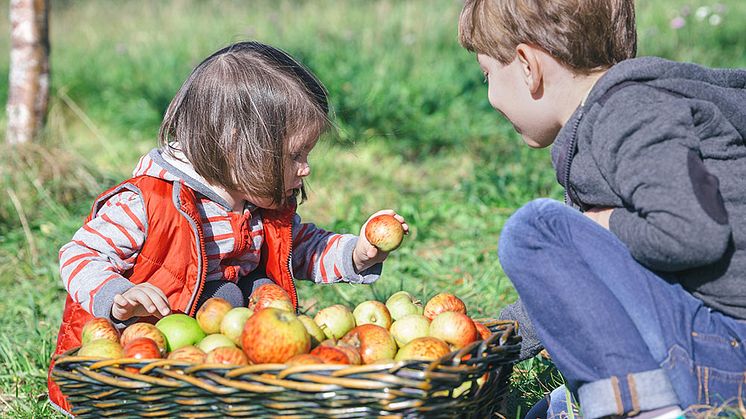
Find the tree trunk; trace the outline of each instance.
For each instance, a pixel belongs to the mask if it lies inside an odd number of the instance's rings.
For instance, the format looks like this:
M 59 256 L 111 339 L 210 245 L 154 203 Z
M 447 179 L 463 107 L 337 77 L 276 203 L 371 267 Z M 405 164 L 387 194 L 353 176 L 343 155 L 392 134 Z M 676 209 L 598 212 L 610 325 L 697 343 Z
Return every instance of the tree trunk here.
M 8 119 L 6 142 L 13 144 L 32 141 L 38 134 L 43 126 L 47 111 L 49 92 L 49 54 L 48 19 L 48 0 L 10 0 L 11 42 L 8 103 L 6 108 Z

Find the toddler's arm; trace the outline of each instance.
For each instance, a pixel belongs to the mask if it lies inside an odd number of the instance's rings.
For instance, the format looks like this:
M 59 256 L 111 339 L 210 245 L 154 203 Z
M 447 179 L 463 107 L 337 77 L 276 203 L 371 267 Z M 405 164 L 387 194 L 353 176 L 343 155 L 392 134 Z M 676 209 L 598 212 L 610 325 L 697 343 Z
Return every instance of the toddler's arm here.
M 358 273 L 353 264 L 353 251 L 358 240 L 357 236 L 350 234 L 337 234 L 323 230 L 310 223 L 302 223 L 300 216 L 296 214 L 293 223 L 293 270 L 296 277 L 312 280 L 317 283 L 330 283 L 342 281 L 357 283 L 372 283 L 379 278 L 382 268 L 382 264 L 378 263 Z
M 131 268 L 145 239 L 145 214 L 143 202 L 135 192 L 125 191 L 112 196 L 91 220 L 76 232 L 71 241 L 62 247 L 59 254 L 61 279 L 70 296 L 87 311 L 97 317 L 110 317 L 115 296 L 122 294 L 134 286 L 121 274 Z
M 608 227 L 628 246 L 635 259 L 652 268 L 663 271 L 677 271 L 709 264 L 721 258 L 729 244 L 731 231 L 716 178 L 708 173 L 699 155 L 700 141 L 695 131 L 692 110 L 685 100 L 643 86 L 625 88 L 612 96 L 601 111 L 594 132 L 592 152 L 601 171 L 611 187 L 621 198 L 626 207 L 615 209 L 611 214 Z M 646 88 L 652 91 L 642 99 L 640 95 L 625 90 Z

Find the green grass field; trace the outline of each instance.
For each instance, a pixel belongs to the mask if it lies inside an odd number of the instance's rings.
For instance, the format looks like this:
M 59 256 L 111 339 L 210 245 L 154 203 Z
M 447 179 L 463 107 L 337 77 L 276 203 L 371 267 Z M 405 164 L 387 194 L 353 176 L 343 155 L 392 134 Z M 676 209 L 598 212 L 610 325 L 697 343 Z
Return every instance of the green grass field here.
M 412 230 L 402 247 L 389 258 L 382 278 L 373 286 L 301 284 L 300 295 L 311 311 L 337 301 L 352 305 L 369 298 L 381 299 L 402 288 L 425 299 L 444 289 L 462 297 L 476 316 L 496 316 L 501 307 L 515 299 L 515 292 L 497 262 L 496 249 L 501 227 L 509 215 L 527 201 L 542 196 L 561 198 L 547 150 L 529 150 L 507 123 L 489 107 L 480 71 L 473 56 L 457 45 L 456 24 L 461 2 L 453 0 L 409 1 L 200 1 L 196 0 L 66 1 L 51 2 L 52 77 L 51 103 L 45 139 L 33 146 L 2 150 L 0 217 L 0 417 L 57 417 L 46 403 L 46 370 L 56 337 L 65 292 L 58 275 L 57 251 L 80 226 L 95 195 L 128 176 L 139 156 L 154 146 L 160 119 L 173 94 L 195 64 L 211 52 L 231 42 L 253 38 L 286 49 L 310 67 L 328 87 L 336 117 L 337 133 L 326 136 L 311 155 L 310 199 L 298 209 L 303 218 L 333 231 L 356 233 L 369 214 L 381 208 L 394 208 L 407 218 Z M 742 0 L 712 1 L 638 0 L 639 53 L 724 67 L 746 67 L 746 3 Z M 516 417 L 560 379 L 548 362 L 538 358 L 520 365 L 513 384 L 511 417 Z M 8 74 L 8 37 L 0 41 L 0 73 Z M 694 14 L 699 6 L 709 6 L 710 14 L 700 22 Z M 685 27 L 672 29 L 670 20 L 682 14 Z M 7 100 L 7 84 L 0 85 L 0 102 Z M 0 32 L 9 33 L 7 18 L 1 20 Z

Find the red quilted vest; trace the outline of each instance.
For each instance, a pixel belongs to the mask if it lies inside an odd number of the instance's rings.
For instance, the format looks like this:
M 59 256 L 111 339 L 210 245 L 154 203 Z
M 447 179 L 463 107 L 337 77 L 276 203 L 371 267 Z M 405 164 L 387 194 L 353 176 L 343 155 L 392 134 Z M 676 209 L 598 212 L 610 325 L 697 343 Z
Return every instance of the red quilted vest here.
M 207 263 L 203 232 L 197 207 L 197 199 L 193 191 L 182 183 L 176 183 L 148 176 L 139 176 L 124 182 L 108 190 L 98 197 L 86 222 L 93 217 L 109 197 L 125 189 L 139 193 L 144 202 L 147 216 L 146 239 L 132 269 L 124 274 L 133 284 L 148 282 L 159 287 L 168 298 L 172 312 L 195 315 L 196 303 L 200 297 L 205 280 Z M 293 278 L 290 269 L 290 253 L 292 249 L 292 220 L 296 208 L 290 208 L 283 210 L 262 210 L 265 242 L 262 251 L 262 265 L 268 277 L 281 286 L 290 294 L 296 309 L 298 300 Z M 80 346 L 82 326 L 93 317 L 67 295 L 54 356 Z M 70 412 L 70 405 L 51 378 L 51 372 L 54 365 L 53 360 L 50 364 L 48 383 L 50 401 L 63 410 Z

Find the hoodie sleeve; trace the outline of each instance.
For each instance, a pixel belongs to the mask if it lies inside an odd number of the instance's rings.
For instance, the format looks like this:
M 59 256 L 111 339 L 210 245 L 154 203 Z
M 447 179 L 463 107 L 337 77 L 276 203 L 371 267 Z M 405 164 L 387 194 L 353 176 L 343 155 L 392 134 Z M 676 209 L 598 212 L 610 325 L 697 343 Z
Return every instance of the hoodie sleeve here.
M 293 271 L 300 278 L 308 279 L 321 284 L 344 281 L 354 283 L 372 283 L 378 279 L 382 270 L 382 264 L 377 264 L 359 273 L 355 271 L 352 259 L 352 253 L 357 241 L 357 236 L 349 234 L 336 234 L 319 228 L 313 224 L 301 222 L 300 216 L 296 214 L 293 223 Z
M 623 89 L 611 96 L 602 108 L 594 125 L 591 153 L 599 168 L 611 187 L 624 203 L 624 207 L 615 209 L 611 215 L 610 228 L 628 247 L 633 257 L 646 266 L 659 271 L 678 271 L 714 263 L 723 256 L 730 241 L 731 231 L 716 177 L 708 172 L 700 156 L 699 147 L 700 140 L 696 132 L 689 101 L 642 85 Z
M 59 253 L 61 278 L 65 287 L 74 300 L 95 317 L 110 317 L 114 296 L 122 293 L 134 285 L 121 274 L 132 268 L 145 239 L 145 209 L 139 194 L 129 191 L 125 191 L 114 195 L 104 204 L 94 217 L 75 233 L 71 241 L 63 246 Z

